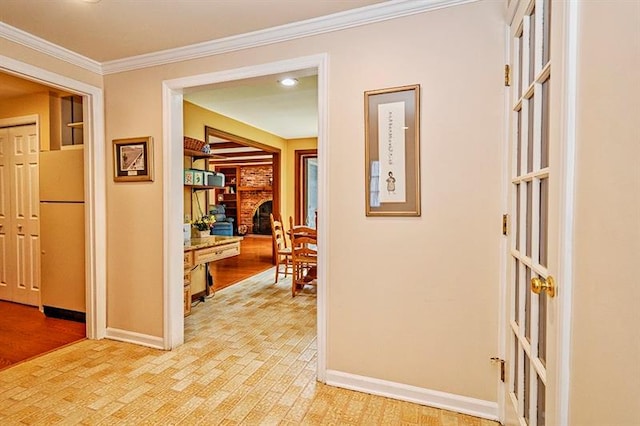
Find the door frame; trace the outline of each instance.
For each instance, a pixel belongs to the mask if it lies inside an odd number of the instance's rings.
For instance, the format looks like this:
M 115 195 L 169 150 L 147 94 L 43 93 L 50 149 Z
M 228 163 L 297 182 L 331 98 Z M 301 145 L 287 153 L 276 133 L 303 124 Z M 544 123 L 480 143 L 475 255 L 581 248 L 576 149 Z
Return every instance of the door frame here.
M 318 154 L 318 149 L 301 149 L 294 151 L 295 158 L 294 171 L 294 191 L 295 195 L 294 204 L 294 219 L 296 224 L 304 223 L 303 218 L 304 214 L 303 207 L 306 197 L 303 187 L 303 183 L 305 182 L 305 174 L 306 168 L 301 164 L 304 158 L 317 158 Z
M 326 287 L 328 234 L 327 230 L 329 223 L 328 206 L 329 192 L 327 174 L 329 165 L 327 136 L 328 110 L 328 54 L 320 54 L 208 73 L 163 81 L 162 85 L 163 103 L 163 160 L 162 168 L 163 184 L 163 304 L 164 336 L 163 343 L 164 349 L 172 349 L 184 343 L 183 291 L 181 283 L 183 278 L 183 236 L 181 231 L 183 218 L 182 188 L 183 182 L 183 93 L 184 89 L 207 85 L 306 69 L 316 69 L 318 77 L 318 154 L 319 160 L 318 181 L 318 206 L 323 213 L 319 218 L 319 256 L 317 303 L 317 348 L 318 354 L 317 379 L 322 382 L 326 382 L 326 345 L 327 337 L 326 320 L 327 316 L 326 309 L 327 291 Z
M 559 94 L 555 99 L 559 101 L 560 116 L 559 121 L 558 161 L 554 166 L 554 173 L 558 180 L 559 194 L 557 198 L 560 204 L 557 208 L 558 240 L 548 242 L 557 244 L 557 264 L 558 270 L 554 272 L 559 284 L 559 290 L 556 297 L 557 303 L 557 323 L 555 380 L 557 391 L 549 405 L 555 406 L 555 418 L 548 418 L 549 424 L 568 425 L 569 415 L 571 336 L 573 271 L 574 215 L 575 205 L 576 124 L 578 28 L 579 2 L 562 2 L 561 7 L 561 25 L 555 24 L 552 30 L 560 28 L 559 41 L 553 45 L 563 50 L 562 62 L 553 65 L 553 83 Z M 507 269 L 509 237 L 504 235 L 501 241 L 500 278 L 500 301 L 498 343 L 500 358 L 505 359 L 509 349 L 506 344 L 508 334 L 507 323 L 509 302 L 507 298 Z M 508 198 L 510 187 L 509 151 L 510 147 L 509 126 L 511 109 L 510 105 L 509 88 L 505 88 L 504 107 L 505 116 L 503 136 L 502 205 L 504 212 L 509 212 Z M 512 1 L 506 14 L 505 43 L 505 63 L 511 64 L 510 51 L 510 25 L 520 3 L 527 0 Z M 507 401 L 503 400 L 508 381 L 502 382 L 498 381 L 498 408 L 500 422 L 504 422 Z
M 101 88 L 4 56 L 0 55 L 0 70 L 15 76 L 83 96 L 85 123 L 84 129 L 85 201 L 85 262 L 86 336 L 91 339 L 103 339 L 106 333 L 106 174 L 105 167 L 106 161 L 104 135 L 104 96 Z

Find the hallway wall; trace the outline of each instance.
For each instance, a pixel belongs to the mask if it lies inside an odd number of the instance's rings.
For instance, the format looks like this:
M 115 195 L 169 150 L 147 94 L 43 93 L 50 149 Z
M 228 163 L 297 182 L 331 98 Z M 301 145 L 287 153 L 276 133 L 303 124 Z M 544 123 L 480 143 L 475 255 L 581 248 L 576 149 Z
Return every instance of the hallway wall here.
M 584 1 L 579 6 L 579 34 L 575 238 L 571 376 L 570 401 L 570 425 L 640 425 L 640 317 L 638 306 L 640 299 L 640 282 L 636 270 L 640 256 L 640 84 L 637 73 L 640 68 L 640 2 L 617 2 L 614 8 L 609 1 Z
M 162 110 L 161 84 L 163 80 L 328 52 L 329 59 L 328 212 L 328 369 L 491 401 L 496 399 L 496 372 L 488 360 L 497 353 L 497 298 L 499 274 L 501 144 L 503 129 L 503 5 L 499 2 L 475 2 L 379 23 L 221 55 L 105 76 L 106 110 L 106 140 L 143 134 L 155 137 L 156 181 L 123 186 L 107 181 L 109 233 L 109 326 L 155 336 L 162 336 L 162 202 Z M 422 86 L 421 155 L 422 216 L 417 218 L 365 218 L 363 92 L 370 90 L 418 83 Z

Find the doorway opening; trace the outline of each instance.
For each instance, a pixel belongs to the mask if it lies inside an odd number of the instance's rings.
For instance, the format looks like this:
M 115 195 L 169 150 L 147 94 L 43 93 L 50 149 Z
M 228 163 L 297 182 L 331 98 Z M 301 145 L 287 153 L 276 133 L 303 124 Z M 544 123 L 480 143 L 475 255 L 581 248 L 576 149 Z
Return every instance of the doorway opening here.
M 211 84 L 242 80 L 248 78 L 270 76 L 281 73 L 299 70 L 314 70 L 318 80 L 317 98 L 318 112 L 318 132 L 317 143 L 319 156 L 318 169 L 318 207 L 320 211 L 326 208 L 327 187 L 324 183 L 327 166 L 326 152 L 327 100 L 327 54 L 317 55 L 231 70 L 170 80 L 163 83 L 163 99 L 165 115 L 164 140 L 175 142 L 164 144 L 164 175 L 167 180 L 164 190 L 164 235 L 165 258 L 164 283 L 165 305 L 164 316 L 165 332 L 164 347 L 169 350 L 184 343 L 184 323 L 181 288 L 171 284 L 181 280 L 182 268 L 180 264 L 183 237 L 180 231 L 183 214 L 183 205 L 176 197 L 182 192 L 183 174 L 182 154 L 183 126 L 183 94 Z M 326 300 L 324 284 L 327 264 L 321 261 L 326 258 L 326 243 L 327 215 L 319 215 L 318 254 L 319 259 L 317 301 L 317 336 L 318 358 L 317 379 L 325 382 L 326 360 Z
M 105 163 L 103 126 L 104 118 L 102 89 L 5 57 L 1 59 L 0 76 L 3 80 L 12 79 L 19 82 L 17 86 L 24 88 L 25 86 L 45 88 L 44 92 L 39 89 L 43 96 L 60 91 L 70 94 L 76 99 L 82 99 L 85 122 L 82 137 L 85 147 L 81 162 L 84 162 L 84 177 L 87 184 L 84 190 L 86 197 L 85 215 L 81 223 L 84 223 L 83 256 L 86 261 L 84 274 L 84 310 L 86 314 L 86 323 L 81 326 L 87 338 L 100 339 L 106 335 L 106 248 L 104 243 L 106 232 L 104 219 L 105 195 Z M 42 301 L 38 299 L 36 311 L 42 309 Z M 44 129 L 40 129 L 40 137 L 47 136 Z M 76 139 L 80 138 L 75 129 Z M 25 119 L 26 115 L 17 118 Z

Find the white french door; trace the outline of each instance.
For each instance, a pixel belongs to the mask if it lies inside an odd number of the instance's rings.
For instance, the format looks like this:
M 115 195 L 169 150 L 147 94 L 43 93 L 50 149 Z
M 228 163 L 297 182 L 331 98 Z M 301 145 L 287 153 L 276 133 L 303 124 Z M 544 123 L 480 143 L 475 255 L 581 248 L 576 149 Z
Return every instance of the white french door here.
M 557 159 L 551 157 L 558 151 L 551 146 L 559 141 L 551 137 L 551 104 L 550 90 L 555 90 L 551 62 L 551 27 L 552 13 L 551 0 L 521 0 L 517 5 L 509 28 L 511 73 L 509 102 L 510 114 L 510 131 L 509 204 L 512 229 L 508 237 L 506 303 L 504 343 L 508 378 L 504 387 L 504 423 L 541 426 L 554 424 L 556 405 L 556 350 L 557 304 L 553 302 L 556 295 L 556 284 L 550 273 L 557 262 L 557 250 L 551 246 L 557 239 L 555 233 L 558 228 L 550 212 L 555 210 L 551 185 L 559 184 L 556 169 L 552 167 Z
M 39 143 L 36 125 L 30 125 L 0 128 L 0 299 L 36 306 L 40 305 L 40 249 L 39 226 L 39 178 L 38 167 Z

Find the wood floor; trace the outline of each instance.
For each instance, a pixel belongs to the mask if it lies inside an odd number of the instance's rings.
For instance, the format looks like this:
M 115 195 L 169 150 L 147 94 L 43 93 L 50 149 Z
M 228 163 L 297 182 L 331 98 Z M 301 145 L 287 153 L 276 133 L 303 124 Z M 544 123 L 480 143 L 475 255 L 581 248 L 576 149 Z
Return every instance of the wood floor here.
M 2 301 L 0 301 L 0 370 L 18 362 L 19 362 L 79 340 L 85 338 L 85 324 L 77 322 L 52 318 L 48 318 L 35 307 Z
M 391 425 L 494 426 L 498 423 L 451 412 L 324 385 L 316 381 L 316 296 L 305 292 L 292 299 L 290 292 L 290 277 L 273 284 L 273 269 L 224 289 L 185 319 L 185 344 L 169 352 L 108 340 L 84 340 L 56 351 L 0 371 L 0 425 L 46 425 L 55 424 L 114 425 L 124 424 L 137 425 L 177 424 L 186 425 L 301 425 Z
M 272 240 L 271 235 L 246 235 L 241 242 L 241 250 L 240 255 L 210 263 L 209 268 L 210 272 L 214 279 L 213 290 L 217 291 L 264 271 L 272 267 Z

